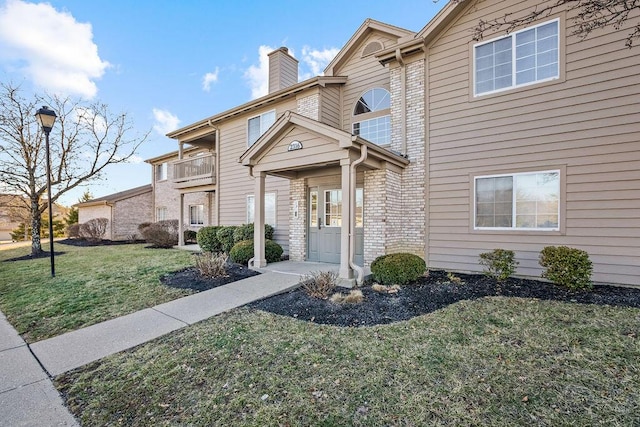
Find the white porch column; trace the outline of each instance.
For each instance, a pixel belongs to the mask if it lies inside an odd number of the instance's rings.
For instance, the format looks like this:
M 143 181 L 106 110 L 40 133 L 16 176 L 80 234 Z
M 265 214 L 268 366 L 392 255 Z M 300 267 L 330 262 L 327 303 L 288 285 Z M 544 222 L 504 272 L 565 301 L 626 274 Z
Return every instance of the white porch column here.
M 184 194 L 180 192 L 179 199 L 179 217 L 178 222 L 179 220 L 178 231 L 178 246 L 184 246 L 184 230 L 183 232 L 184 226 Z
M 341 169 L 342 216 L 341 234 L 339 279 L 352 279 L 353 275 L 353 272 L 349 264 L 349 241 L 351 211 L 351 198 L 350 183 L 351 175 L 350 171 L 351 159 L 344 159 L 340 161 Z
M 265 196 L 265 178 L 266 174 L 263 172 L 259 172 L 254 175 L 255 180 L 254 201 L 254 257 L 253 266 L 257 268 L 264 267 L 267 265 L 265 254 L 265 238 L 264 234 L 265 220 L 264 200 Z

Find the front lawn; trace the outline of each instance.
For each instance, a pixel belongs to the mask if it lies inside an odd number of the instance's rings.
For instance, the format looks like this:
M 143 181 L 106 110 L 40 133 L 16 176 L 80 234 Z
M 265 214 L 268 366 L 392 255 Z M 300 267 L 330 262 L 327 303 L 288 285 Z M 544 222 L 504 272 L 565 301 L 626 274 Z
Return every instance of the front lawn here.
M 191 253 L 181 250 L 151 249 L 142 244 L 110 246 L 80 247 L 59 244 L 55 246 L 56 278 L 50 278 L 50 262 L 48 257 L 32 260 L 11 260 L 28 255 L 30 247 L 0 251 L 0 308 L 9 321 L 28 342 L 34 342 L 103 321 L 127 314 L 187 295 L 193 291 L 170 288 L 158 282 L 161 275 L 193 264 Z
M 55 384 L 62 392 L 69 407 L 85 426 L 124 425 L 210 425 L 285 426 L 480 425 L 484 426 L 545 425 L 551 426 L 574 425 L 631 426 L 640 424 L 640 309 L 545 301 L 525 298 L 487 297 L 471 301 L 462 301 L 429 314 L 398 323 L 358 328 L 321 325 L 247 308 L 237 309 L 58 377 Z

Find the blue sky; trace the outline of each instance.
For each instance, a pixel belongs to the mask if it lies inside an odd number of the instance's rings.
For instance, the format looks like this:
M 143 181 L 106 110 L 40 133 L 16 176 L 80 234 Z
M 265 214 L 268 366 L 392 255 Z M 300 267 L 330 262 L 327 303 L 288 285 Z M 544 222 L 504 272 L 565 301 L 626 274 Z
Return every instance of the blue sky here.
M 367 1 L 363 0 L 307 2 L 293 1 L 240 1 L 54 0 L 44 3 L 15 0 L 0 0 L 0 81 L 21 84 L 25 95 L 41 92 L 55 80 L 53 91 L 108 104 L 112 111 L 125 111 L 132 118 L 139 133 L 152 130 L 147 141 L 142 145 L 132 163 L 109 166 L 103 181 L 92 183 L 88 188 L 95 197 L 150 183 L 152 170 L 143 160 L 177 149 L 177 143 L 165 137 L 165 133 L 264 95 L 266 52 L 286 45 L 300 62 L 300 79 L 316 76 L 368 17 L 417 32 L 446 4 L 446 0 Z M 85 188 L 65 194 L 59 202 L 69 205 L 75 203 Z M 50 49 L 45 49 L 40 40 L 49 40 Z

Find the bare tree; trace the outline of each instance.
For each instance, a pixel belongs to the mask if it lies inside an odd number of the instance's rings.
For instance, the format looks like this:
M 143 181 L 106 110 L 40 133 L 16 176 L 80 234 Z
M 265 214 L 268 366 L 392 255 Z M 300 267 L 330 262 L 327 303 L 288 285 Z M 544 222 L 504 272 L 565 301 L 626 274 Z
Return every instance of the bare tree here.
M 42 213 L 47 209 L 47 197 L 51 197 L 53 203 L 64 193 L 82 184 L 100 179 L 105 167 L 111 164 L 127 162 L 135 153 L 140 144 L 146 140 L 148 133 L 130 138 L 133 128 L 132 122 L 126 113 L 113 114 L 105 104 L 99 103 L 83 104 L 80 100 L 67 97 L 51 96 L 38 97 L 28 100 L 21 96 L 20 88 L 11 84 L 0 83 L 0 185 L 26 197 L 32 225 L 32 256 L 38 256 L 42 251 L 39 233 Z M 51 172 L 52 194 L 47 195 L 44 135 L 35 117 L 36 110 L 43 105 L 48 105 L 57 113 L 57 119 L 50 136 Z
M 631 29 L 625 41 L 625 45 L 630 49 L 640 38 L 640 0 L 557 0 L 541 6 L 539 5 L 527 10 L 524 14 L 517 14 L 509 13 L 492 20 L 480 20 L 474 30 L 474 40 L 480 41 L 486 32 L 496 30 L 509 33 L 520 27 L 525 26 L 537 20 L 551 15 L 558 11 L 563 10 L 574 12 L 572 18 L 574 26 L 573 34 L 582 39 L 587 38 L 594 30 L 609 27 L 620 30 L 630 23 Z M 451 0 L 455 2 L 462 2 L 466 0 Z

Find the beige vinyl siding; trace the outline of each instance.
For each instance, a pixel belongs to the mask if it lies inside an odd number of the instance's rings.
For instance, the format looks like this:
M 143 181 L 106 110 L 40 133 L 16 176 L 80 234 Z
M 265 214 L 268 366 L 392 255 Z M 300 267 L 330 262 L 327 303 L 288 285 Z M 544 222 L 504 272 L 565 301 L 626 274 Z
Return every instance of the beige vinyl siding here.
M 341 88 L 338 86 L 323 87 L 321 94 L 320 115 L 320 121 L 336 128 L 341 129 L 341 123 L 340 94 Z
M 561 79 L 506 91 L 494 95 L 473 97 L 472 65 L 472 43 L 468 31 L 481 19 L 488 19 L 521 10 L 531 10 L 537 2 L 493 1 L 479 3 L 469 10 L 430 47 L 428 79 L 429 95 L 429 234 L 429 260 L 432 267 L 471 271 L 479 271 L 478 254 L 496 248 L 513 249 L 520 263 L 518 274 L 539 277 L 538 254 L 546 245 L 568 245 L 586 250 L 594 263 L 594 281 L 638 284 L 640 273 L 640 120 L 640 63 L 636 52 L 623 46 L 627 31 L 596 31 L 584 42 L 570 34 L 571 17 L 560 13 L 561 54 Z M 550 170 L 558 166 L 565 167 L 563 200 L 563 232 L 473 231 L 473 176 L 494 173 L 514 173 L 523 170 Z
M 387 68 L 382 66 L 376 59 L 374 55 L 370 55 L 363 58 L 361 57 L 362 49 L 372 41 L 377 41 L 386 47 L 392 45 L 396 41 L 384 36 L 380 33 L 374 32 L 362 41 L 360 49 L 356 50 L 339 71 L 338 75 L 343 75 L 348 76 L 348 80 L 343 89 L 343 96 L 342 125 L 343 130 L 352 133 L 352 118 L 353 110 L 357 101 L 364 92 L 375 87 L 382 87 L 389 90 L 389 72 Z
M 247 148 L 247 119 L 276 108 L 276 120 L 287 110 L 296 111 L 296 103 L 295 98 L 260 110 L 239 116 L 220 125 L 220 147 L 218 155 L 220 156 L 220 178 L 217 190 L 219 193 L 220 225 L 239 225 L 246 222 L 246 213 L 247 195 L 254 194 L 254 179 L 249 175 L 250 169 L 241 165 L 238 160 Z M 281 178 L 267 176 L 265 183 L 265 193 L 277 193 L 277 204 L 276 208 L 277 222 L 274 238 L 288 254 L 289 220 L 288 216 L 289 208 L 289 181 Z

